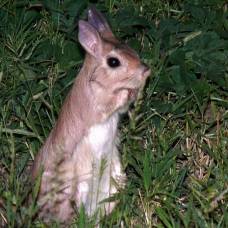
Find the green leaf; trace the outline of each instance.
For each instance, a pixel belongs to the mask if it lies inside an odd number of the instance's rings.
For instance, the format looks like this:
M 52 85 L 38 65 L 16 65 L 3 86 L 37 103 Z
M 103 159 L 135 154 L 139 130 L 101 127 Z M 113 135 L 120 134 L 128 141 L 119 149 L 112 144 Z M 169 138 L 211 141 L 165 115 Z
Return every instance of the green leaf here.
M 169 221 L 169 217 L 165 211 L 165 210 L 160 207 L 157 207 L 155 210 L 155 211 L 159 218 L 165 225 L 167 228 L 172 228 L 172 226 Z

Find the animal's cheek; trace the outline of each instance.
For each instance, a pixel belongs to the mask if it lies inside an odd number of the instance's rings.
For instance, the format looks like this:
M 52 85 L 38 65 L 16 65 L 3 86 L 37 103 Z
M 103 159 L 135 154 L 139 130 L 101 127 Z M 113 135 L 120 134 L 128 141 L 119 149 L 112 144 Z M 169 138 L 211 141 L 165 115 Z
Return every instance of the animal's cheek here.
M 125 77 L 130 74 L 131 74 L 129 70 L 126 66 L 119 66 L 121 67 L 113 68 L 106 68 L 105 73 L 106 71 L 106 75 L 110 78 L 115 78 L 117 80 Z

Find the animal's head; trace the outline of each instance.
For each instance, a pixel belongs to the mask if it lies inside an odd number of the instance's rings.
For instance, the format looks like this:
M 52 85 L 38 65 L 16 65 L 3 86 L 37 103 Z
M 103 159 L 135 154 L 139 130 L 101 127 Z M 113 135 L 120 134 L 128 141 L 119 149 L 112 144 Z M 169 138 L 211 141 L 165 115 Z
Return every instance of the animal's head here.
M 87 53 L 87 58 L 93 59 L 90 62 L 93 66 L 85 66 L 89 68 L 93 67 L 92 74 L 88 76 L 88 79 L 91 84 L 93 89 L 94 97 L 99 96 L 105 99 L 109 97 L 113 99 L 122 106 L 124 106 L 135 100 L 140 89 L 144 86 L 146 79 L 150 74 L 150 70 L 140 59 L 136 52 L 126 45 L 116 39 L 103 15 L 92 6 L 88 11 L 88 21 L 79 20 L 79 41 Z M 122 108 L 117 105 L 116 108 Z M 123 99 L 121 101 L 117 99 Z

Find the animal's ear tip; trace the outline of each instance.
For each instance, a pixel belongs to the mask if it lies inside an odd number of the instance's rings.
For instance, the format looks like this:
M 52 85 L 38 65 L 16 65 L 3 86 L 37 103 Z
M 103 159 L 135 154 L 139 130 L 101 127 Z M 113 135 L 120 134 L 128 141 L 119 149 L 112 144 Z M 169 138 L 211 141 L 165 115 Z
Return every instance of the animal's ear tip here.
M 99 18 L 101 20 L 102 17 L 103 19 L 103 16 L 101 12 L 94 6 L 96 5 L 91 4 L 88 8 L 88 19 L 95 18 Z
M 92 10 L 91 6 L 89 6 L 87 11 L 88 15 L 91 14 Z
M 88 21 L 91 22 L 89 21 L 94 20 L 101 17 L 101 13 L 98 11 L 94 5 L 93 5 L 89 6 L 87 13 L 88 15 Z
M 90 4 L 88 8 L 88 12 L 92 12 L 91 13 L 98 10 L 96 8 L 93 4 Z

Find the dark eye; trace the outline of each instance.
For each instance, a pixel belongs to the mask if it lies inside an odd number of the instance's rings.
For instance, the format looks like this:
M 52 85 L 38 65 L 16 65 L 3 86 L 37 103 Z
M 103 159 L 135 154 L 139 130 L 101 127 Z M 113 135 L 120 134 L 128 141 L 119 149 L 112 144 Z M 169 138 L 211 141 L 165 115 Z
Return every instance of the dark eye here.
M 109 57 L 107 60 L 107 64 L 112 68 L 115 68 L 120 66 L 120 62 L 118 58 L 113 57 Z

